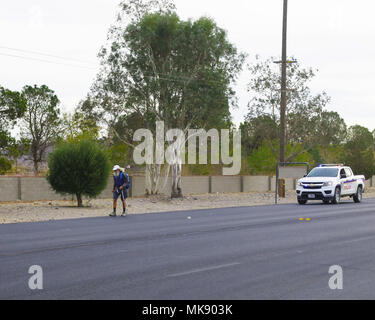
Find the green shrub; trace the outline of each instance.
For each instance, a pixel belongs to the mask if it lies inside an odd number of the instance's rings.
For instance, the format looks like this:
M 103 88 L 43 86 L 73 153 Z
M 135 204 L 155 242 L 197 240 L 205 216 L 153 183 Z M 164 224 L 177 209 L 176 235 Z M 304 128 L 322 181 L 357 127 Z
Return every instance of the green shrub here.
M 76 195 L 79 208 L 82 207 L 82 196 L 87 196 L 91 198 L 95 197 L 101 193 L 105 188 L 107 183 L 110 172 L 110 166 L 107 153 L 96 142 L 85 139 L 62 143 L 51 153 L 48 160 L 49 170 L 47 175 L 47 179 L 53 190 L 59 193 Z
M 12 169 L 12 162 L 6 158 L 0 156 L 0 174 L 2 175 L 8 172 Z

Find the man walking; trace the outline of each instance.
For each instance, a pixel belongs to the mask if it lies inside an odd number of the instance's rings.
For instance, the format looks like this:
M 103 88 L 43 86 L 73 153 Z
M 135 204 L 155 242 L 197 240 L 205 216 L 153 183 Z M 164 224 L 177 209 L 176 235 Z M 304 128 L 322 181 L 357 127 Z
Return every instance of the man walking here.
M 114 175 L 113 197 L 113 212 L 109 215 L 112 217 L 116 217 L 116 213 L 117 201 L 120 196 L 121 196 L 121 200 L 123 205 L 123 212 L 121 216 L 124 217 L 126 216 L 126 200 L 128 196 L 127 190 L 130 186 L 130 182 L 129 177 L 120 166 L 116 165 L 115 165 L 113 169 Z

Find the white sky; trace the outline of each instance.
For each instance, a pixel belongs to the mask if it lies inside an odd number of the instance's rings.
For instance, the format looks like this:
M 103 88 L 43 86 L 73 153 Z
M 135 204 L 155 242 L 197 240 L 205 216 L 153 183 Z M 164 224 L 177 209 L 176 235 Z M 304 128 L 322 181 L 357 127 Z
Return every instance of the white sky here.
M 108 29 L 114 20 L 117 12 L 119 0 L 13 0 L 1 0 L 0 5 L 0 85 L 15 90 L 20 90 L 26 84 L 46 84 L 57 93 L 64 111 L 72 110 L 87 93 L 98 68 L 97 54 L 101 45 L 105 43 Z M 375 23 L 374 19 L 375 5 L 374 1 L 368 0 L 351 1 L 347 0 L 289 0 L 288 54 L 297 57 L 302 65 L 318 68 L 319 72 L 312 85 L 314 91 L 326 91 L 333 99 L 328 109 L 339 112 L 348 125 L 359 124 L 367 127 L 371 130 L 375 129 Z M 249 54 L 248 63 L 253 62 L 256 54 L 260 54 L 264 58 L 281 55 L 282 0 L 175 0 L 178 14 L 183 18 L 197 18 L 204 15 L 214 18 L 220 27 L 228 31 L 229 38 L 240 50 Z M 246 89 L 249 73 L 244 71 L 237 86 L 237 93 L 240 104 L 240 108 L 232 113 L 235 122 L 239 123 L 247 112 L 247 104 L 250 96 Z M 61 60 L 51 57 L 9 50 L 4 47 L 35 51 L 82 60 L 78 61 Z M 77 67 L 11 57 L 6 55 L 14 55 L 82 66 Z

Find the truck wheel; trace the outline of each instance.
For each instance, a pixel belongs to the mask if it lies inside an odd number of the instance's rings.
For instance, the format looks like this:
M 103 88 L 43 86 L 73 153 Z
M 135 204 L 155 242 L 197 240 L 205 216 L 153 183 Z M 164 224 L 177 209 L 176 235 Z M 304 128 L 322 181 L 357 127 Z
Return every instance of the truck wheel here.
M 359 185 L 356 193 L 353 197 L 354 202 L 356 203 L 360 203 L 362 200 L 362 187 L 360 186 Z
M 307 204 L 307 200 L 298 200 L 298 202 L 300 205 L 304 205 Z
M 329 204 L 330 202 L 330 200 L 323 200 L 324 205 L 325 204 Z
M 339 204 L 341 199 L 341 189 L 338 187 L 336 187 L 334 197 L 332 201 L 332 204 Z

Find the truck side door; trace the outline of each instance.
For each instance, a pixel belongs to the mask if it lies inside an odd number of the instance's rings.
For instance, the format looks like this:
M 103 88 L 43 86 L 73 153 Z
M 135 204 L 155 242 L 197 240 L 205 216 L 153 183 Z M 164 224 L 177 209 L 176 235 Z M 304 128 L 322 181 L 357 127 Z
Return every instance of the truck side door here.
M 351 187 L 349 183 L 348 182 L 349 180 L 347 178 L 346 173 L 344 168 L 340 170 L 340 175 L 341 193 L 342 195 L 346 195 L 350 194 L 350 189 Z
M 345 170 L 347 177 L 347 184 L 350 185 L 350 194 L 354 194 L 356 191 L 357 183 L 355 179 L 354 180 L 354 175 L 351 169 L 347 168 L 345 168 Z

